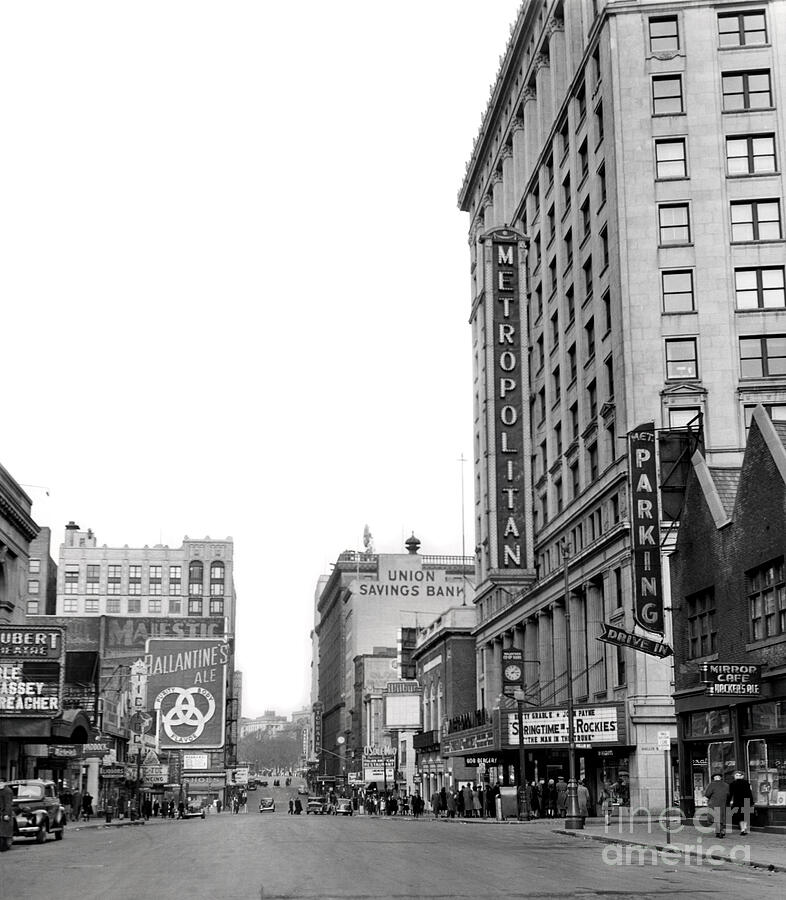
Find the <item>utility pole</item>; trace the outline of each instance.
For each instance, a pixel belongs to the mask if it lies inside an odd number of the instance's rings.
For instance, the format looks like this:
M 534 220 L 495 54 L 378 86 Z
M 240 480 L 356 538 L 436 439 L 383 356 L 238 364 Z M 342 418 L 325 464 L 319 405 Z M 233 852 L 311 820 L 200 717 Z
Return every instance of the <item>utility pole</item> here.
M 567 540 L 563 538 L 560 544 L 563 559 L 564 577 L 564 595 L 566 639 L 567 691 L 568 747 L 569 776 L 567 790 L 567 807 L 565 823 L 565 828 L 580 829 L 584 828 L 584 821 L 579 812 L 576 772 L 576 748 L 574 722 L 573 678 L 572 657 L 570 604 L 569 571 L 569 560 L 570 552 Z

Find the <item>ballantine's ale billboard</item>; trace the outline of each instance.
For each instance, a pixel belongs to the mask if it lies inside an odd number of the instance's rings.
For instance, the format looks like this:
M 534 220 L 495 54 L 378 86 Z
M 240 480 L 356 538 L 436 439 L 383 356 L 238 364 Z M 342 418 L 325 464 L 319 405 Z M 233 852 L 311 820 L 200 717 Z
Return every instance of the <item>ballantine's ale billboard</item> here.
M 661 565 L 657 468 L 656 457 L 656 434 L 653 422 L 640 426 L 628 434 L 631 495 L 633 595 L 635 622 L 646 630 L 660 634 L 664 634 L 664 607 Z
M 146 646 L 147 700 L 150 707 L 158 712 L 160 749 L 219 749 L 224 746 L 226 701 L 227 667 L 230 657 L 229 646 L 223 639 L 147 639 Z

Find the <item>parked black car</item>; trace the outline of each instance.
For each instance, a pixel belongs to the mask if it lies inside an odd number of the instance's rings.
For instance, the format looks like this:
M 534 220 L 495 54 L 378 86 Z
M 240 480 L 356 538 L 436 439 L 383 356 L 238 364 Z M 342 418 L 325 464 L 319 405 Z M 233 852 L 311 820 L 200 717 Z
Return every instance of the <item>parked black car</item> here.
M 59 800 L 54 782 L 36 779 L 10 781 L 9 786 L 13 794 L 14 824 L 14 839 L 25 838 L 34 838 L 37 843 L 44 843 L 51 832 L 57 841 L 63 839 L 66 822 L 66 812 Z

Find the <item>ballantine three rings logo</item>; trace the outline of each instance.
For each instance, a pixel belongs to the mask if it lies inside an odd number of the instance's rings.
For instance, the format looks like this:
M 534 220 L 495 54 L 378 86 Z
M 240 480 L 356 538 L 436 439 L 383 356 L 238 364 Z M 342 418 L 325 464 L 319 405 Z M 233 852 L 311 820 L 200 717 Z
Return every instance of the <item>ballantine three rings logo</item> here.
M 196 686 L 191 688 L 170 687 L 158 694 L 155 700 L 155 709 L 160 711 L 161 723 L 169 739 L 179 744 L 189 744 L 198 740 L 215 713 L 216 705 L 213 695 L 203 687 Z

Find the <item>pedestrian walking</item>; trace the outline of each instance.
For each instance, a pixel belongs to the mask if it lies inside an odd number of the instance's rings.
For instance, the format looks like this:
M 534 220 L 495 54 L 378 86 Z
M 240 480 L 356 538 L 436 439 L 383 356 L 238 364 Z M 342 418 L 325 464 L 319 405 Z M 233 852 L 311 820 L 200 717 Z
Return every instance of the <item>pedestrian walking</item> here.
M 168 816 L 171 820 L 175 818 L 175 804 L 174 799 L 170 799 L 168 807 Z
M 294 805 L 294 814 L 299 816 L 302 812 L 302 804 L 299 798 L 300 797 L 296 797 Z
M 222 810 L 222 802 L 220 798 L 216 800 L 216 805 L 217 813 L 220 814 Z
M 456 794 L 450 789 L 447 793 L 446 798 L 447 818 L 454 819 L 456 811 Z
M 724 780 L 720 774 L 713 775 L 713 780 L 703 793 L 708 801 L 708 805 L 711 809 L 715 825 L 716 838 L 725 838 L 727 810 L 729 799 L 729 784 Z
M 743 772 L 738 770 L 734 774 L 734 779 L 729 787 L 729 802 L 732 814 L 732 828 L 737 824 L 741 834 L 747 835 L 753 808 L 753 795 L 750 783 L 745 777 Z
M 540 818 L 540 796 L 537 784 L 534 780 L 529 786 L 529 799 L 531 815 L 535 818 Z
M 72 794 L 71 816 L 73 821 L 79 821 L 82 808 L 82 793 L 78 790 Z
M 590 793 L 583 779 L 578 783 L 577 790 L 577 796 L 579 811 L 579 815 L 585 819 L 588 815 L 588 809 L 589 807 Z
M 92 795 L 88 792 L 86 792 L 83 797 L 82 802 L 82 813 L 85 820 L 89 822 L 91 814 L 93 815 Z
M 288 814 L 291 815 L 294 813 L 294 800 L 291 796 L 288 802 Z
M 10 849 L 12 844 L 14 823 L 13 804 L 13 794 L 9 785 L 5 782 L 0 782 L 0 852 L 4 852 Z
M 555 786 L 556 794 L 556 802 L 557 814 L 561 817 L 566 815 L 567 811 L 567 784 L 563 776 L 559 775 Z
M 431 804 L 434 818 L 438 818 L 440 811 L 440 793 L 436 790 L 432 793 L 431 800 Z

